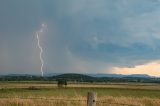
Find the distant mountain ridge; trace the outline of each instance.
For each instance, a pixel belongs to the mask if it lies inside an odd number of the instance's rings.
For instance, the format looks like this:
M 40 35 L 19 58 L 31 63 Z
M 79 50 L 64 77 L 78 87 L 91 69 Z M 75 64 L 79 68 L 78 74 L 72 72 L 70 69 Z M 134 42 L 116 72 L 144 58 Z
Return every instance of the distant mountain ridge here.
M 146 74 L 133 74 L 129 75 L 115 74 L 87 74 L 94 77 L 102 78 L 103 77 L 116 78 L 120 78 L 131 77 L 134 78 L 132 77 L 139 78 L 151 78 L 154 76 L 150 76 Z
M 88 74 L 74 73 L 47 73 L 49 74 L 44 74 L 44 77 L 50 77 L 54 76 L 69 75 L 71 74 L 76 75 L 85 75 L 93 77 L 101 78 L 105 77 L 112 78 L 155 78 L 155 76 L 151 76 L 146 74 L 132 74 L 128 75 L 118 74 L 105 74 L 101 73 L 93 74 Z M 1 76 L 41 76 L 39 75 L 24 74 L 9 74 L 7 75 L 0 75 Z
M 86 82 L 90 83 L 97 82 L 106 82 L 104 83 L 109 82 L 132 82 L 149 83 L 160 83 L 160 78 L 158 77 L 153 77 L 148 75 L 142 74 L 125 75 L 117 74 L 83 74 L 71 73 L 67 73 L 65 74 L 49 74 L 48 76 L 46 75 L 42 77 L 43 76 L 37 75 L 21 74 L 17 74 L 1 75 L 0 77 L 0 81 L 53 81 L 64 80 L 76 82 Z
M 81 81 L 85 80 L 85 81 L 90 80 L 94 80 L 98 79 L 95 77 L 83 74 L 67 73 L 65 74 L 58 75 L 56 76 L 52 76 L 53 79 L 65 79 L 76 80 Z

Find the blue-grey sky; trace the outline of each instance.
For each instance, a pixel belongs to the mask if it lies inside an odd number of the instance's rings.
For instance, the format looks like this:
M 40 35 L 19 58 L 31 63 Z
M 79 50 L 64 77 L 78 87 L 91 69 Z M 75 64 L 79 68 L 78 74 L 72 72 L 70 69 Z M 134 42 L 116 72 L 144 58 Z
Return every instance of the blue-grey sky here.
M 65 73 L 69 72 L 80 73 L 112 73 L 112 69 L 116 67 L 121 68 L 132 68 L 141 65 L 147 64 L 151 62 L 159 62 L 160 58 L 160 0 L 0 0 L 0 74 L 40 74 L 40 67 L 39 50 L 36 39 L 35 34 L 40 28 L 43 23 L 47 25 L 47 29 L 40 35 L 40 41 L 44 51 L 43 54 L 43 58 L 45 62 L 44 67 L 44 73 Z M 159 73 L 160 69 L 155 70 Z

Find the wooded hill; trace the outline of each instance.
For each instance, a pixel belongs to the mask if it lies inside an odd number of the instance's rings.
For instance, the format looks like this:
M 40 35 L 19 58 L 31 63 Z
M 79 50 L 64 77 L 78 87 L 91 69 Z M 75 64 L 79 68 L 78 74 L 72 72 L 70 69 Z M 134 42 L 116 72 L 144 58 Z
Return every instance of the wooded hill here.
M 81 82 L 91 82 L 89 83 L 98 82 L 133 82 L 150 83 L 160 83 L 160 78 L 144 77 L 135 77 L 137 76 L 131 77 L 98 77 L 87 75 L 81 74 L 67 73 L 69 74 L 64 74 L 53 76 L 47 76 L 43 77 L 39 76 L 27 75 L 10 75 L 0 76 L 0 81 L 56 81 L 60 79 L 63 79 L 68 81 Z

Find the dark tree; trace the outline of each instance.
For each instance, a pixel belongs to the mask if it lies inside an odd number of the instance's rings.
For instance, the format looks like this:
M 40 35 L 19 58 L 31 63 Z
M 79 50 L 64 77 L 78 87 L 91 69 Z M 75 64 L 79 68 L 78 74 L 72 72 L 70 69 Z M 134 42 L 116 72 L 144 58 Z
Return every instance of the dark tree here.
M 63 79 L 59 79 L 57 85 L 59 87 L 66 87 L 67 85 L 67 80 Z

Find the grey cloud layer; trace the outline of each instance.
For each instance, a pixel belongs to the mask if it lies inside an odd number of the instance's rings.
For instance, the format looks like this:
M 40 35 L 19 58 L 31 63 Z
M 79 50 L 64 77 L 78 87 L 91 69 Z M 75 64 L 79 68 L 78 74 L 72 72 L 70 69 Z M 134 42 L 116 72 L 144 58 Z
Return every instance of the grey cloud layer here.
M 131 0 L 133 1 L 125 0 L 55 0 L 13 0 L 15 1 L 7 0 L 1 0 L 0 3 L 0 52 L 0 73 L 40 73 L 40 63 L 38 55 L 39 51 L 37 47 L 34 34 L 39 28 L 41 23 L 45 22 L 48 26 L 48 30 L 41 36 L 42 40 L 41 41 L 45 51 L 43 55 L 45 62 L 45 72 L 98 72 L 99 70 L 108 69 L 114 66 L 133 66 L 138 64 L 142 64 L 146 62 L 157 60 L 160 58 L 158 55 L 160 53 L 159 44 L 160 39 L 159 35 L 160 21 L 159 9 L 160 1 L 156 0 Z

